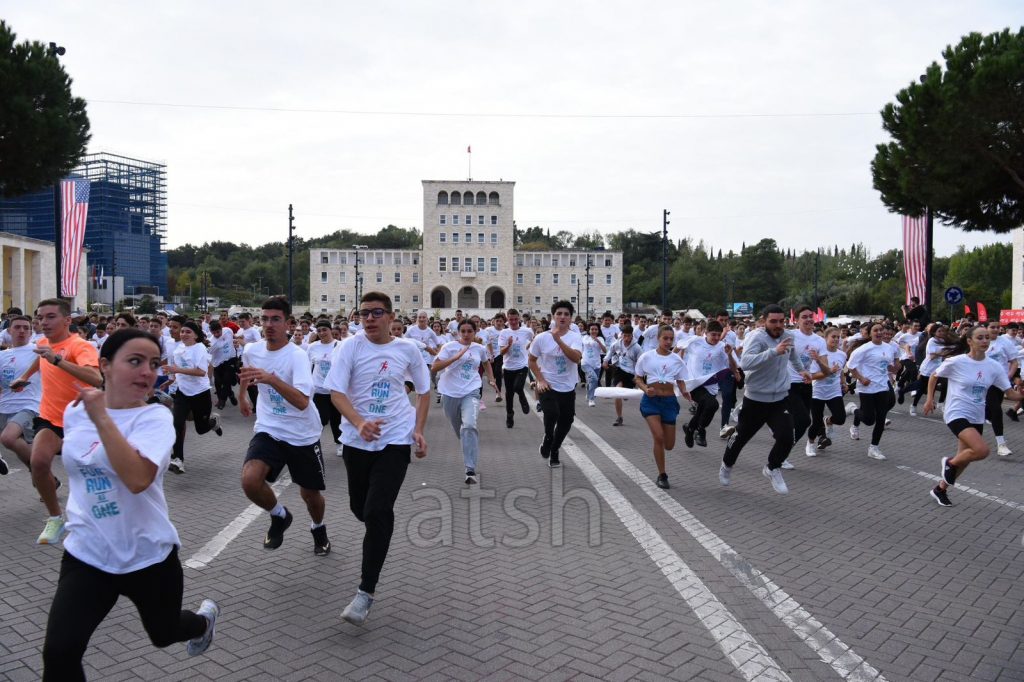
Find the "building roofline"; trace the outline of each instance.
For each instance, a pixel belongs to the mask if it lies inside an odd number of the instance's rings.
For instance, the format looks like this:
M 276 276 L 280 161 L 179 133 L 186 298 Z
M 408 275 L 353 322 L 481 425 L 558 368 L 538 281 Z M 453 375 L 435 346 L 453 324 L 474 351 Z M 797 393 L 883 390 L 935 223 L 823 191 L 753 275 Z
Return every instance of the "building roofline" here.
M 501 179 L 497 180 L 483 180 L 461 179 L 451 179 L 429 180 L 425 179 L 420 181 L 423 183 L 451 183 L 474 184 L 510 184 L 514 185 L 516 181 L 505 181 Z

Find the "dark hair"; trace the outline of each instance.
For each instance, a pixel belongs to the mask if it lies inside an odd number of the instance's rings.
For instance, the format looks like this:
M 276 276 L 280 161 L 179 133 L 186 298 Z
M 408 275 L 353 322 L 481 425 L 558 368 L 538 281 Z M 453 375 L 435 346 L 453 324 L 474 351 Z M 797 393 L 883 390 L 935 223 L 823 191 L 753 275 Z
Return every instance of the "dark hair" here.
M 562 309 L 568 309 L 570 315 L 573 315 L 575 313 L 575 309 L 573 305 L 570 301 L 566 300 L 560 300 L 552 304 L 551 309 L 551 314 L 554 315 L 557 310 Z
M 962 327 L 960 333 L 954 341 L 950 343 L 943 349 L 939 353 L 943 358 L 947 359 L 954 356 L 968 353 L 970 349 L 968 341 L 976 330 L 981 329 L 988 331 L 987 326 L 981 324 L 973 326 L 966 327 L 966 332 Z
M 392 302 L 390 297 L 385 293 L 377 291 L 371 291 L 363 294 L 360 300 L 360 304 L 370 301 L 375 301 L 383 303 L 387 312 L 392 312 Z
M 713 332 L 717 332 L 721 333 L 724 329 L 722 324 L 715 319 L 707 320 L 706 327 L 706 332 L 710 333 Z
M 238 319 L 241 320 L 250 320 L 251 318 L 251 314 L 247 312 L 243 312 L 239 314 Z
M 596 322 L 592 322 L 587 325 L 587 329 L 588 335 L 592 328 L 596 327 L 600 334 L 601 325 Z
M 138 328 L 130 327 L 130 328 L 119 330 L 109 335 L 101 347 L 99 355 L 101 359 L 112 361 L 118 351 L 124 345 L 128 342 L 134 339 L 143 339 L 150 340 L 157 347 L 158 351 L 162 352 L 162 347 L 159 339 L 148 331 L 144 331 Z
M 802 312 L 807 311 L 814 313 L 816 312 L 811 306 L 804 304 L 806 305 L 802 305 L 796 309 L 795 314 L 798 318 Z
M 184 328 L 190 329 L 195 335 L 198 343 L 202 343 L 205 339 L 205 335 L 199 325 L 193 321 L 187 319 L 182 325 L 183 329 Z
M 18 307 L 11 307 L 6 311 L 8 315 L 23 315 L 22 309 Z
M 478 327 L 475 321 L 470 318 L 464 318 L 459 324 L 457 328 L 459 331 L 465 325 L 470 325 L 475 333 L 478 329 Z
M 17 321 L 26 321 L 31 325 L 33 321 L 30 317 L 24 315 L 19 313 L 11 316 L 8 319 L 9 324 L 12 324 Z
M 633 326 L 629 324 L 625 324 L 620 327 L 620 333 L 624 335 L 627 334 L 633 335 Z
M 120 319 L 124 319 L 127 324 L 131 327 L 135 327 L 137 323 L 136 318 L 130 313 L 126 312 L 118 313 L 114 319 L 115 322 Z
M 658 330 L 657 335 L 660 338 L 661 335 L 666 332 L 671 332 L 674 337 L 675 329 L 671 325 L 667 324 L 663 324 L 658 326 Z
M 517 309 L 513 308 L 509 308 L 507 311 L 507 315 L 512 316 L 512 315 L 519 316 L 519 313 Z
M 730 316 L 729 312 L 724 309 L 719 309 L 719 310 L 715 312 L 714 316 L 715 318 L 722 317 L 722 316 L 729 317 Z
M 223 328 L 220 322 L 216 320 L 211 320 L 208 325 L 211 332 L 219 330 Z
M 70 316 L 71 312 L 70 304 L 65 300 L 57 298 L 51 298 L 39 302 L 36 308 L 36 311 L 43 307 L 50 306 L 54 306 L 58 307 L 62 315 L 66 317 Z
M 284 296 L 272 296 L 264 301 L 261 305 L 261 310 L 274 310 L 281 311 L 286 319 L 291 315 L 292 310 L 291 305 Z
M 769 314 L 784 314 L 782 307 L 776 304 L 770 304 L 764 307 L 762 315 L 766 320 Z
M 877 322 L 867 323 L 868 327 L 868 335 L 865 337 L 857 340 L 850 345 L 849 352 L 851 353 L 858 348 L 866 344 L 871 342 L 870 330 L 876 325 L 882 327 L 884 332 L 885 326 L 881 321 Z
M 331 322 L 325 319 L 317 320 L 316 327 L 317 330 L 324 328 L 331 329 L 332 327 Z

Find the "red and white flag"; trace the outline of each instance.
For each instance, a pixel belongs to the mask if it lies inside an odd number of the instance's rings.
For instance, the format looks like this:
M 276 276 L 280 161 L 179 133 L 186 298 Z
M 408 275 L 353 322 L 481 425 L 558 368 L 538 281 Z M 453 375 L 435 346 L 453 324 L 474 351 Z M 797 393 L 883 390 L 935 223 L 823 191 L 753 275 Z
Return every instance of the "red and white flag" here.
M 918 217 L 902 216 L 904 261 L 906 284 L 906 303 L 910 303 L 911 297 L 916 297 L 922 305 L 929 305 L 925 293 L 927 260 L 929 256 L 927 252 L 927 240 L 928 218 L 926 214 Z
M 62 243 L 61 258 L 61 297 L 75 297 L 78 292 L 78 277 L 82 250 L 85 236 L 90 190 L 90 184 L 87 179 L 75 178 L 60 182 L 61 198 L 61 239 Z
M 982 323 L 988 322 L 987 310 L 984 304 L 980 301 L 976 303 L 978 321 Z

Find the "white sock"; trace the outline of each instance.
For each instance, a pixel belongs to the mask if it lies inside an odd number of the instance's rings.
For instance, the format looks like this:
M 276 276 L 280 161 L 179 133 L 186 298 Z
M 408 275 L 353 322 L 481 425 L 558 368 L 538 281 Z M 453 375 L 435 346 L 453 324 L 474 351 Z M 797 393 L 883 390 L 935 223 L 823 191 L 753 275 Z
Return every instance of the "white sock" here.
M 311 522 L 310 527 L 311 531 L 325 526 L 324 522 L 317 523 L 313 522 Z
M 997 445 L 1005 445 L 1005 437 L 1003 436 L 996 436 L 996 439 Z
M 284 506 L 279 502 L 278 502 L 274 508 L 269 512 L 271 516 L 276 516 L 282 518 L 286 518 L 286 510 Z

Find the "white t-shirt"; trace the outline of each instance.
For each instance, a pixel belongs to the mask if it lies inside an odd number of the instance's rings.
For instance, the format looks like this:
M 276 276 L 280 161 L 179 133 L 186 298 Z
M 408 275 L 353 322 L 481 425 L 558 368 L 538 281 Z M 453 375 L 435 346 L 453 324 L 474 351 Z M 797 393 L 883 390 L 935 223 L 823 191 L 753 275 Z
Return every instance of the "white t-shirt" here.
M 324 383 L 331 369 L 333 358 L 338 347 L 342 344 L 334 339 L 326 344 L 320 341 L 310 345 L 307 352 L 312 367 L 311 371 L 315 394 L 329 394 L 330 390 L 325 387 Z
M 1017 358 L 1018 352 L 1017 348 L 1008 337 L 1003 334 L 991 340 L 987 353 L 987 357 L 994 360 L 1004 368 L 1004 371 L 1008 373 L 1010 363 Z
M 210 356 L 205 346 L 199 343 L 193 343 L 190 347 L 180 342 L 174 350 L 172 364 L 182 369 L 200 369 L 204 372 L 202 376 L 195 376 L 179 373 L 174 374 L 178 388 L 185 396 L 194 396 L 210 389 L 210 381 L 207 373 L 210 362 Z
M 685 348 L 685 360 L 688 376 L 693 377 L 699 377 L 707 375 L 712 375 L 729 368 L 728 358 L 724 349 L 724 343 L 720 341 L 713 345 L 708 343 L 705 338 L 695 336 Z M 717 395 L 719 388 L 717 382 L 702 386 L 712 395 Z
M 686 365 L 681 357 L 675 353 L 670 353 L 666 355 L 660 355 L 656 349 L 644 352 L 637 361 L 635 369 L 636 376 L 645 376 L 647 384 L 661 383 L 666 384 L 672 384 L 678 381 L 684 381 L 688 376 Z
M 211 333 L 208 337 L 210 344 L 211 363 L 216 367 L 236 357 L 233 341 L 233 334 L 230 328 L 223 327 L 219 338 Z
M 577 333 L 581 333 L 580 329 L 576 323 L 572 322 L 569 326 L 570 330 Z M 555 329 L 556 324 L 553 318 L 549 323 L 549 331 Z
M 606 327 L 602 324 L 600 330 L 605 342 L 605 347 L 608 348 L 611 344 L 620 334 L 620 328 L 614 321 L 612 324 Z
M 12 337 L 8 329 L 4 328 L 6 329 L 0 330 L 0 345 L 7 346 L 11 346 L 13 342 Z
M 640 356 L 643 352 L 642 348 L 634 340 L 627 347 L 624 342 L 624 338 L 620 338 L 612 342 L 608 350 L 606 360 L 609 365 L 612 365 L 625 372 L 633 374 L 635 369 L 635 365 Z
M 931 376 L 944 360 L 943 356 L 932 358 L 931 355 L 940 353 L 947 346 L 933 337 L 927 341 L 925 353 L 925 358 L 921 364 L 919 369 L 919 373 L 924 376 Z
M 64 548 L 76 558 L 93 567 L 109 573 L 122 574 L 133 572 L 163 561 L 174 547 L 181 544 L 176 530 L 170 521 L 163 489 L 163 478 L 168 466 L 175 436 L 171 412 L 160 405 L 108 410 L 110 417 L 128 441 L 143 457 L 157 465 L 157 474 L 150 487 L 134 495 L 119 478 L 110 463 L 94 424 L 88 416 L 83 405 L 69 405 L 64 412 L 64 436 L 62 452 L 70 490 L 66 511 L 69 534 L 64 541 Z
M 437 386 L 438 392 L 443 395 L 455 398 L 460 398 L 480 390 L 482 383 L 479 369 L 482 364 L 488 361 L 486 348 L 479 343 L 471 343 L 467 352 L 457 361 L 442 370 L 438 377 Z M 448 360 L 459 354 L 465 346 L 460 341 L 454 341 L 446 344 L 442 347 L 436 359 L 441 360 Z
M 275 439 L 297 446 L 309 445 L 319 441 L 322 429 L 317 409 L 311 399 L 304 410 L 299 410 L 268 384 L 260 383 L 258 387 L 258 395 L 254 433 L 265 433 Z M 276 351 L 269 351 L 265 339 L 246 346 L 243 355 L 243 364 L 247 367 L 257 368 L 273 374 L 306 396 L 311 398 L 313 391 L 313 382 L 308 355 L 298 346 L 289 342 Z
M 19 392 L 12 391 L 9 387 L 12 381 L 23 374 L 39 356 L 35 352 L 35 344 L 30 343 L 19 347 L 12 347 L 0 352 L 0 414 L 12 415 L 23 410 L 30 410 L 38 415 L 42 390 L 41 383 L 41 372 L 36 372 L 29 378 L 28 385 Z
M 909 352 L 904 349 L 901 353 L 901 359 L 913 360 L 916 349 L 918 344 L 924 336 L 923 332 L 912 333 L 908 332 L 892 339 L 901 346 L 908 346 Z
M 814 380 L 812 386 L 812 399 L 827 400 L 842 396 L 841 373 L 846 364 L 847 358 L 846 354 L 840 350 L 830 352 L 826 350 L 822 357 L 827 357 L 828 366 L 832 369 L 832 374 L 822 379 Z M 820 366 L 810 373 L 814 374 L 820 371 Z
M 895 361 L 897 357 L 897 352 L 891 343 L 884 343 L 875 344 L 869 341 L 853 351 L 849 357 L 847 365 L 851 370 L 855 369 L 864 377 L 870 380 L 870 384 L 866 386 L 858 381 L 857 392 L 864 394 L 871 394 L 883 392 L 889 390 L 889 368 Z
M 448 324 L 446 329 L 448 333 L 453 335 L 457 334 L 458 327 L 461 322 L 457 319 L 452 319 Z
M 583 356 L 580 365 L 585 368 L 599 368 L 601 365 L 601 361 L 603 354 L 600 342 L 587 334 L 587 336 L 582 337 Z
M 689 339 L 694 338 L 696 335 L 692 328 L 689 332 L 684 331 L 681 327 L 675 331 L 675 337 L 674 346 L 676 349 L 685 347 Z
M 491 325 L 480 330 L 479 335 L 483 340 L 490 359 L 496 358 L 499 352 L 498 347 L 498 341 L 499 331 Z
M 570 362 L 556 342 L 551 332 L 543 332 L 534 339 L 529 349 L 530 356 L 537 358 L 544 379 L 550 386 L 552 390 L 559 392 L 567 392 L 574 391 L 578 381 L 577 363 Z M 571 349 L 582 352 L 582 338 L 579 333 L 569 330 L 562 338 L 563 343 Z
M 434 331 L 429 327 L 421 329 L 417 326 L 412 326 L 407 329 L 405 337 L 416 340 L 420 342 L 424 345 L 424 349 L 420 352 L 424 363 L 428 365 L 432 364 L 434 360 L 434 356 L 427 352 L 426 347 L 435 350 L 441 345 Z
M 793 342 L 801 364 L 805 370 L 812 374 L 820 370 L 818 363 L 811 358 L 809 351 L 813 350 L 823 357 L 827 352 L 827 345 L 824 338 L 815 333 L 807 334 L 796 328 L 792 333 Z M 803 383 L 803 377 L 789 364 L 789 379 L 791 383 Z
M 378 440 L 369 442 L 362 439 L 354 425 L 343 417 L 341 443 L 367 451 L 378 451 L 391 444 L 412 444 L 415 427 L 415 410 L 406 394 L 404 384 L 406 377 L 410 377 L 416 393 L 422 395 L 430 391 L 430 373 L 413 341 L 406 339 L 393 339 L 385 344 L 375 344 L 360 334 L 342 345 L 325 383 L 327 388 L 346 394 L 358 414 L 364 419 L 383 420 Z
M 946 359 L 936 370 L 935 375 L 949 379 L 944 413 L 944 422 L 948 424 L 961 417 L 972 424 L 983 424 L 985 419 L 985 407 L 987 391 L 992 385 L 1004 392 L 1011 387 L 1006 371 L 996 361 L 986 357 L 980 361 L 974 360 L 965 354 Z
M 503 356 L 503 370 L 518 370 L 526 367 L 528 347 L 534 336 L 532 330 L 522 326 L 516 330 L 506 328 L 500 332 L 498 342 L 500 349 L 505 349 L 510 339 L 514 339 L 513 344 Z
M 261 331 L 257 328 L 253 326 L 244 329 L 240 329 L 236 338 L 240 339 L 237 345 L 237 352 L 239 357 L 241 357 L 246 345 L 260 341 L 262 337 Z

